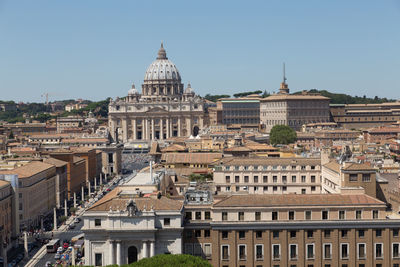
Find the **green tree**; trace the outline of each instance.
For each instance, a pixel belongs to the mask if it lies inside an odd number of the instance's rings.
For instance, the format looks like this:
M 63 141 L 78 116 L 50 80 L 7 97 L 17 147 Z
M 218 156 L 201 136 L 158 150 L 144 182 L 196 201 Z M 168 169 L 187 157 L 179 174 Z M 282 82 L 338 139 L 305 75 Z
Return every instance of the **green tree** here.
M 179 266 L 192 267 L 213 267 L 208 261 L 203 259 L 199 257 L 184 254 L 180 255 L 168 254 L 160 254 L 149 258 L 145 258 L 139 261 L 125 266 L 138 267 L 157 267 L 161 266 L 166 267 L 175 267 Z
M 14 139 L 14 135 L 12 131 L 11 130 L 8 138 L 10 139 Z
M 297 134 L 296 133 L 293 129 L 286 125 L 274 125 L 270 132 L 270 142 L 272 145 L 281 144 L 288 144 L 293 143 L 295 142 L 297 138 Z

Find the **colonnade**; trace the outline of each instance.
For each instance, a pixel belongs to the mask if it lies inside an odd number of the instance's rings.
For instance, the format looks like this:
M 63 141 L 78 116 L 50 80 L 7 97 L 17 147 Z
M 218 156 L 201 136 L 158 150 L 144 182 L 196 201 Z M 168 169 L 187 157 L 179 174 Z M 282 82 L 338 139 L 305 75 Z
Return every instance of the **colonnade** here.
M 128 263 L 126 262 L 122 259 L 123 252 L 122 254 L 122 249 L 126 250 L 126 253 L 124 253 L 126 257 L 124 258 L 128 258 L 128 247 L 124 246 L 122 246 L 122 241 L 120 240 L 109 240 L 110 251 L 109 264 L 113 265 L 115 264 L 120 265 Z M 149 241 L 143 240 L 142 243 L 141 253 L 141 257 L 139 257 L 139 247 L 136 247 L 138 253 L 137 258 L 138 260 L 142 258 L 153 257 L 155 254 L 155 242 L 153 241 Z

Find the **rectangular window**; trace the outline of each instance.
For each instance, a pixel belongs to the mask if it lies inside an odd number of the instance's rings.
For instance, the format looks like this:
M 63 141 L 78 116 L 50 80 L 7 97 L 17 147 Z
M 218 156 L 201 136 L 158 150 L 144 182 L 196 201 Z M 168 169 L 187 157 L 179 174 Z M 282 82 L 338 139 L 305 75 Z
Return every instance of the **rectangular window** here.
M 289 215 L 289 220 L 294 220 L 295 218 L 295 212 L 293 211 L 289 211 L 288 217 Z
M 331 234 L 331 230 L 327 229 L 325 230 L 324 231 L 324 237 L 326 238 L 330 238 Z
M 239 221 L 243 221 L 244 219 L 244 212 L 238 212 L 238 219 Z
M 204 254 L 206 258 L 210 258 L 212 253 L 211 245 L 210 243 L 206 243 L 204 244 L 203 245 L 203 254 Z
M 229 249 L 229 245 L 222 245 L 221 248 L 221 254 L 222 254 L 221 256 L 222 260 L 229 260 L 229 254 L 230 256 Z
M 198 211 L 196 213 L 195 211 L 195 216 L 196 220 L 201 220 L 201 213 L 202 212 Z
M 307 211 L 305 211 L 305 219 L 307 220 L 311 220 L 311 216 L 312 212 L 309 210 Z
M 222 239 L 227 239 L 228 237 L 228 231 L 222 231 Z
M 227 212 L 222 212 L 222 221 L 227 221 L 228 219 L 228 217 Z
M 282 176 L 282 183 L 287 183 L 287 176 Z
M 230 183 L 230 176 L 226 176 L 225 179 L 226 179 L 226 183 Z
M 345 211 L 344 210 L 340 210 L 339 213 L 339 219 L 341 220 L 345 220 Z
M 273 183 L 277 183 L 277 176 L 273 176 Z
M 253 179 L 254 179 L 254 183 L 258 183 L 258 176 L 254 176 Z
M 101 226 L 101 219 L 95 219 L 95 226 Z
M 360 220 L 362 217 L 362 211 L 360 210 L 356 210 L 356 219 Z
M 307 237 L 309 238 L 313 238 L 313 230 L 307 230 Z
M 210 220 L 211 219 L 210 212 L 211 211 L 205 211 L 205 220 Z
M 382 237 L 382 230 L 381 229 L 377 229 L 375 230 L 376 236 L 377 237 Z
M 201 237 L 201 230 L 195 230 L 195 237 Z
M 296 176 L 292 176 L 292 183 L 296 183 Z
M 239 259 L 240 260 L 246 260 L 246 245 L 238 245 Z
M 261 212 L 255 212 L 255 219 L 256 221 L 260 221 L 261 219 Z
M 239 176 L 235 176 L 235 183 L 239 183 Z
M 357 182 L 358 180 L 358 174 L 350 174 L 349 177 L 349 181 L 352 182 Z
M 275 239 L 279 238 L 279 230 L 274 230 L 273 233 L 273 238 L 275 238 Z
M 245 231 L 241 231 L 237 232 L 239 233 L 239 239 L 244 239 L 245 237 Z
M 272 256 L 273 260 L 280 260 L 281 251 L 280 246 L 280 244 L 272 244 Z
M 272 220 L 278 220 L 278 212 L 272 212 Z
M 204 229 L 204 237 L 210 237 L 210 230 L 206 229 L 205 231 Z
M 249 182 L 249 176 L 244 176 L 244 182 L 247 183 Z
M 289 254 L 290 260 L 296 260 L 298 256 L 298 248 L 297 244 L 290 244 L 289 247 Z
M 378 219 L 378 217 L 379 211 L 377 210 L 373 210 L 373 219 Z
M 164 218 L 164 226 L 169 226 L 170 224 L 170 218 Z
M 263 186 L 263 190 L 264 192 L 268 191 L 268 186 Z
M 314 259 L 315 255 L 314 244 L 307 244 L 306 247 L 306 258 L 309 259 Z
M 366 244 L 364 243 L 358 243 L 357 246 L 357 251 L 358 259 L 365 259 L 366 257 Z
M 382 259 L 383 257 L 383 244 L 381 243 L 375 243 L 375 258 L 378 259 Z
M 262 238 L 262 231 L 256 231 L 256 238 L 258 239 Z
M 348 234 L 348 230 L 341 230 L 341 237 L 343 238 L 347 238 Z
M 326 259 L 331 259 L 332 257 L 332 245 L 329 243 L 325 243 L 327 244 L 323 244 L 323 258 Z
M 359 238 L 363 238 L 365 235 L 365 231 L 363 229 L 359 229 L 361 230 L 358 230 L 358 236 Z
M 400 258 L 400 250 L 399 252 L 400 247 L 400 243 L 392 243 L 392 258 Z
M 316 182 L 316 178 L 313 174 L 311 177 L 311 183 L 315 183 Z
M 186 212 L 185 215 L 185 219 L 188 220 L 192 220 L 192 212 Z
M 396 229 L 396 228 L 392 230 L 392 233 L 393 237 L 398 237 L 399 235 L 399 229 Z
M 103 266 L 102 259 L 102 254 L 100 253 L 95 253 L 95 266 Z
M 291 230 L 293 231 L 290 231 L 290 238 L 296 238 L 296 236 L 297 232 L 295 230 Z
M 263 176 L 263 183 L 267 183 L 268 181 L 268 176 Z
M 255 259 L 258 260 L 263 260 L 264 256 L 263 258 L 264 255 L 263 254 L 263 245 L 261 244 L 256 244 L 255 247 L 256 255 Z
M 362 174 L 362 181 L 365 182 L 370 182 L 371 181 L 370 174 Z
M 302 183 L 306 183 L 306 176 L 304 175 L 301 176 L 301 181 Z
M 348 259 L 349 255 L 349 244 L 347 243 L 341 243 L 340 246 L 340 252 L 341 250 L 340 257 L 342 259 Z
M 322 211 L 322 220 L 328 220 L 328 211 Z

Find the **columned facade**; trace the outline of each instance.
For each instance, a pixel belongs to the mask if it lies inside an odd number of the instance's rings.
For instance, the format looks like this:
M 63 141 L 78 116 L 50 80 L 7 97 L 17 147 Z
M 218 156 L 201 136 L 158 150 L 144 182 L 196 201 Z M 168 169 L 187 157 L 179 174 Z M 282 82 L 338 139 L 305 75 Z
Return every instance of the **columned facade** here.
M 204 124 L 204 100 L 195 94 L 189 83 L 185 90 L 179 72 L 174 64 L 167 58 L 165 50 L 162 45 L 155 60 L 147 69 L 142 87 L 142 95 L 134 88 L 134 84 L 128 92 L 128 96 L 123 99 L 116 98 L 115 100 L 111 100 L 109 106 L 109 125 L 112 138 L 116 141 L 124 142 L 142 140 L 148 141 L 155 140 L 162 140 L 173 137 L 188 137 L 194 133 L 194 127 L 196 126 L 201 130 Z

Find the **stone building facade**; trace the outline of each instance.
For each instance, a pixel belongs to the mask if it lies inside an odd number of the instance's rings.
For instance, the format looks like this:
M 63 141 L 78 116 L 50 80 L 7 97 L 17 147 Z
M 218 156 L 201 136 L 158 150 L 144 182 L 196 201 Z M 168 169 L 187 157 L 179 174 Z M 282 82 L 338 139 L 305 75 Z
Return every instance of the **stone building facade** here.
M 116 141 L 128 142 L 126 141 L 148 140 L 146 141 L 167 139 L 171 137 L 187 137 L 191 135 L 196 136 L 203 127 L 205 114 L 204 104 L 204 100 L 195 94 L 189 83 L 185 90 L 180 74 L 174 63 L 167 58 L 166 52 L 162 44 L 157 58 L 147 69 L 142 86 L 142 95 L 137 91 L 133 85 L 124 99 L 117 98 L 110 101 L 109 108 L 109 125 L 112 138 Z
M 289 89 L 284 80 L 281 84 L 279 93 L 272 95 L 261 100 L 260 107 L 260 122 L 263 128 L 266 132 L 270 132 L 273 126 L 278 125 L 287 125 L 297 131 L 301 130 L 302 126 L 306 124 L 313 123 L 330 122 L 330 114 L 329 105 L 330 99 L 321 95 L 304 92 L 298 95 L 289 94 Z

